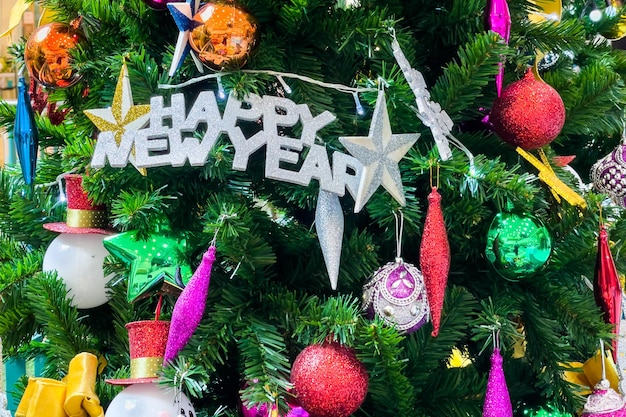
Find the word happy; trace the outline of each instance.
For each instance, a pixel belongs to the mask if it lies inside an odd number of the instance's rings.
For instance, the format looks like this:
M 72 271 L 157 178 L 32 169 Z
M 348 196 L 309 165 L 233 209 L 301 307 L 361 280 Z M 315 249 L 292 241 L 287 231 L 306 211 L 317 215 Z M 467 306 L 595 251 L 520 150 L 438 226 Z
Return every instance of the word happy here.
M 165 166 L 182 167 L 188 162 L 192 166 L 203 166 L 220 135 L 227 134 L 235 150 L 232 169 L 246 171 L 250 155 L 265 146 L 265 177 L 271 179 L 307 186 L 312 179 L 318 180 L 321 189 L 343 197 L 346 189 L 352 196 L 356 197 L 363 168 L 361 162 L 352 156 L 339 152 L 332 152 L 332 167 L 325 146 L 315 143 L 316 133 L 335 120 L 335 116 L 327 111 L 316 116 L 312 115 L 308 106 L 304 104 L 296 104 L 287 98 L 251 95 L 242 102 L 230 95 L 224 111 L 221 115 L 215 95 L 212 91 L 204 91 L 199 94 L 190 110 L 186 111 L 184 94 L 172 94 L 170 106 L 166 107 L 162 96 L 153 97 L 150 102 L 149 126 L 136 130 L 125 130 L 117 141 L 113 131 L 104 131 L 99 134 L 91 164 L 95 168 L 105 167 L 107 160 L 111 167 L 123 168 L 130 162 L 138 168 Z M 295 127 L 299 122 L 302 130 L 300 139 L 285 136 L 283 128 Z M 257 131 L 247 138 L 241 128 L 242 122 L 253 122 Z M 192 136 L 203 127 L 207 128 L 201 139 Z

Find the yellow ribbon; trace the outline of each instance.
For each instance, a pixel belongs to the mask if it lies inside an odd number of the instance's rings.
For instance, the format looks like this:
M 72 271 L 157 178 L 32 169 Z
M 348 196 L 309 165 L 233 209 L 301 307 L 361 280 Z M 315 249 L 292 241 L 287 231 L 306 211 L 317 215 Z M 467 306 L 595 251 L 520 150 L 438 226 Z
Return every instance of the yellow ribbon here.
M 68 373 L 62 381 L 46 378 L 30 378 L 25 391 L 15 413 L 15 417 L 104 417 L 104 411 L 94 390 L 95 386 L 98 361 L 97 356 L 84 352 L 75 356 L 70 362 Z
M 68 207 L 67 212 L 66 224 L 71 227 L 92 228 L 97 228 L 106 227 L 108 223 L 107 215 L 105 211 L 97 210 L 69 209 Z
M 448 360 L 448 368 L 460 368 L 468 366 L 472 364 L 468 350 L 465 346 L 462 350 L 456 347 L 454 347 L 450 356 Z
M 565 364 L 565 367 L 572 370 L 565 370 L 562 377 L 567 381 L 576 384 L 580 386 L 580 395 L 587 395 L 591 393 L 594 387 L 602 378 L 602 355 L 599 349 L 594 356 L 587 360 L 584 364 L 579 362 L 573 362 Z M 604 356 L 604 362 L 606 378 L 609 382 L 612 389 L 619 393 L 619 379 L 616 366 L 609 351 Z
M 562 9 L 562 0 L 531 0 L 530 3 L 532 3 L 536 6 L 538 10 L 529 14 L 528 16 L 529 20 L 533 23 L 538 23 L 542 22 L 546 20 L 553 20 L 557 22 L 561 21 Z
M 9 25 L 8 29 L 3 32 L 0 36 L 1 38 L 11 33 L 20 23 L 23 15 L 27 9 L 31 6 L 32 0 L 17 0 L 13 6 L 10 13 L 9 18 Z
M 145 378 L 156 377 L 158 372 L 162 369 L 163 357 L 143 357 L 131 359 L 130 364 L 130 368 L 131 378 Z
M 569 204 L 583 208 L 586 208 L 586 203 L 583 198 L 564 183 L 557 177 L 542 151 L 540 151 L 543 162 L 538 159 L 533 155 L 525 151 L 518 146 L 516 150 L 520 156 L 521 156 L 538 169 L 539 172 L 538 177 L 548 186 L 559 202 L 561 197 L 566 200 Z
M 529 14 L 528 17 L 532 23 L 540 23 L 547 20 L 551 20 L 557 23 L 561 21 L 562 11 L 562 0 L 531 0 L 530 2 L 534 4 L 538 10 Z M 532 70 L 536 79 L 541 80 L 541 78 L 539 74 L 538 65 L 541 60 L 545 55 L 542 51 L 536 49 L 536 55 L 534 64 Z

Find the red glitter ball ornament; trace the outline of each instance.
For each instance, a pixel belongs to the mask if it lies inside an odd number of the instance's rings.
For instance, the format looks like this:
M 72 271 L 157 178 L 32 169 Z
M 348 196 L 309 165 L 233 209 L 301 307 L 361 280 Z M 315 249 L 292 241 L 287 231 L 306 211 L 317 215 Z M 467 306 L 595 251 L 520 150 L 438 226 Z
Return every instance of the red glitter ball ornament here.
M 364 366 L 356 357 L 352 350 L 335 342 L 308 346 L 298 355 L 292 367 L 291 378 L 300 405 L 313 417 L 347 417 L 356 411 L 365 399 L 368 388 L 368 375 Z
M 489 118 L 493 129 L 503 141 L 513 146 L 518 146 L 525 150 L 538 149 L 548 144 L 556 138 L 561 131 L 565 121 L 565 109 L 562 99 L 556 90 L 546 83 L 535 78 L 530 69 L 522 79 L 511 84 L 504 89 L 501 95 L 494 103 Z

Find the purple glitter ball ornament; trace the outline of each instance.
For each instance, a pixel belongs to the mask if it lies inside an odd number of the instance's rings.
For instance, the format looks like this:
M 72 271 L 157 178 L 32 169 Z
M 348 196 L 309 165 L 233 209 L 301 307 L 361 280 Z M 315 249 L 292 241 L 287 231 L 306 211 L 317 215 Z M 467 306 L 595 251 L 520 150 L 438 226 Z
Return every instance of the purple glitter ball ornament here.
M 626 207 L 626 144 L 620 144 L 610 153 L 596 162 L 592 167 L 590 173 L 594 186 L 599 192 L 607 194 L 619 205 Z
M 390 262 L 375 272 L 369 282 L 365 284 L 363 295 L 363 309 L 370 320 L 375 314 L 383 319 L 388 325 L 394 326 L 400 331 L 410 333 L 420 328 L 428 319 L 428 313 L 429 309 L 423 277 L 419 269 L 413 265 L 405 262 L 400 258 L 396 258 L 395 262 Z
M 498 348 L 495 348 L 491 356 L 491 367 L 488 379 L 483 412 L 483 417 L 513 417 L 512 407 L 507 385 L 503 371 L 503 359 Z

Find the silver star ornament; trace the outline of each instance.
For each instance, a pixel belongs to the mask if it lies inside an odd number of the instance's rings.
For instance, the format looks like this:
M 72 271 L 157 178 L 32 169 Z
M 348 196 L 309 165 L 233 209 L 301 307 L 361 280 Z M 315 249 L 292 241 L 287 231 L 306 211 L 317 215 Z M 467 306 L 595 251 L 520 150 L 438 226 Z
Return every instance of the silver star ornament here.
M 400 134 L 393 134 L 391 129 L 384 91 L 380 89 L 372 118 L 368 136 L 356 137 L 339 137 L 340 141 L 351 154 L 363 164 L 363 170 L 356 198 L 354 211 L 359 212 L 365 205 L 381 184 L 403 207 L 406 203 L 402 182 L 398 164 L 420 136 L 418 133 Z

